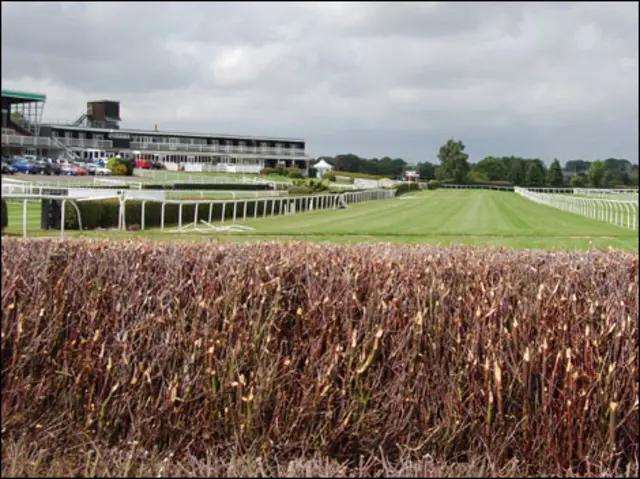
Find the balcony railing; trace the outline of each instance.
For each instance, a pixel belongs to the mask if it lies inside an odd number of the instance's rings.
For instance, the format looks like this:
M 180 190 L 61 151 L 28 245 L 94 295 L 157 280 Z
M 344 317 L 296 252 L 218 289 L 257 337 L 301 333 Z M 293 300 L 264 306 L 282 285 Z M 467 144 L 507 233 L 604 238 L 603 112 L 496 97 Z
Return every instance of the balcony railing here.
M 241 146 L 217 145 L 204 145 L 186 144 L 164 143 L 130 142 L 130 148 L 136 150 L 158 151 L 169 152 L 192 152 L 211 153 L 249 155 L 256 156 L 297 157 L 306 158 L 304 149 L 277 148 L 265 147 Z
M 11 146 L 39 147 L 51 147 L 51 141 L 49 138 L 17 135 L 5 135 L 3 134 L 1 138 L 1 144 Z
M 108 148 L 113 148 L 113 142 L 109 140 L 87 139 L 60 138 L 59 138 L 56 138 L 59 142 L 66 146 L 70 147 L 79 148 L 95 148 L 99 149 Z

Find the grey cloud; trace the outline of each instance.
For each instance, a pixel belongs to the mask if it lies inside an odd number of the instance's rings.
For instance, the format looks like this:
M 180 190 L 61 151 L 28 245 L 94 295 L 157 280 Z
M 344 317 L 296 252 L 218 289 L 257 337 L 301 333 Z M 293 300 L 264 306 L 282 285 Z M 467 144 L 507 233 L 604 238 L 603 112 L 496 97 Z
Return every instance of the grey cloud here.
M 370 156 L 402 156 L 414 162 L 434 156 L 439 145 L 452 135 L 465 141 L 473 157 L 509 152 L 545 159 L 619 155 L 638 161 L 638 7 L 637 3 L 417 2 L 275 2 L 43 3 L 3 2 L 2 29 L 2 83 L 19 89 L 22 81 L 61 93 L 107 96 L 122 100 L 125 125 L 149 127 L 158 122 L 165 129 L 307 137 L 311 152 L 318 155 L 348 151 Z

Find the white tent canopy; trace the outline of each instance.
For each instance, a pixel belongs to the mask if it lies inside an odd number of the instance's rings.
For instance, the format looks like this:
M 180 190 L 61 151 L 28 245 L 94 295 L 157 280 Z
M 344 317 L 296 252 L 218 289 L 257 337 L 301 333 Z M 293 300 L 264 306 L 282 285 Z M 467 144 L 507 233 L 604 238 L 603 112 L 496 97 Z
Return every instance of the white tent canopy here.
M 317 170 L 318 174 L 318 177 L 320 177 L 333 169 L 333 167 L 325 161 L 324 160 L 320 160 L 319 162 L 312 166 L 313 168 Z

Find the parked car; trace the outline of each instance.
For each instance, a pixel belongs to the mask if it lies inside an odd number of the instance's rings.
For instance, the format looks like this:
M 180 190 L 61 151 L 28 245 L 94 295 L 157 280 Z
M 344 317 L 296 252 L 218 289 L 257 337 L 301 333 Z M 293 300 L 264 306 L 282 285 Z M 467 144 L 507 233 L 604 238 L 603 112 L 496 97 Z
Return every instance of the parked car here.
M 97 166 L 95 170 L 96 177 L 97 176 L 111 176 L 112 174 L 111 170 L 108 169 L 103 167 Z
M 45 160 L 38 160 L 37 164 L 41 165 L 44 169 L 44 173 L 48 175 L 59 175 L 61 172 L 61 167 L 58 165 L 52 162 Z
M 68 165 L 72 168 L 74 168 L 79 176 L 87 176 L 88 174 L 86 169 L 84 169 L 84 167 L 77 163 L 75 163 Z
M 8 163 L 2 162 L 2 167 L 1 174 L 15 174 L 17 170 L 10 165 Z
M 146 169 L 152 169 L 153 165 L 152 161 L 147 160 L 143 159 L 136 159 L 135 162 L 135 168 Z
M 44 166 L 37 163 L 24 160 L 14 161 L 11 165 L 13 167 L 20 173 L 29 174 L 44 174 Z
M 70 176 L 77 176 L 78 174 L 76 168 L 71 165 L 66 164 L 62 164 L 64 165 L 61 165 L 61 175 Z
M 96 175 L 96 171 L 97 167 L 96 165 L 90 163 L 86 163 L 82 168 L 86 171 L 88 175 L 92 175 L 92 176 Z

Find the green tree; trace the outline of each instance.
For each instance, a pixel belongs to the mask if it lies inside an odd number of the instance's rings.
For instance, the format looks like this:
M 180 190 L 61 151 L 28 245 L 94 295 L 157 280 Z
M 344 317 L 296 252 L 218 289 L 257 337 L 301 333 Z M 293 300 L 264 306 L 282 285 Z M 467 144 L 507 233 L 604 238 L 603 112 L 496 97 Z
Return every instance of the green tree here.
M 472 170 L 467 174 L 466 179 L 466 183 L 475 184 L 485 184 L 490 182 L 489 178 L 487 174 L 481 171 Z
M 452 137 L 445 144 L 441 146 L 438 154 L 438 158 L 442 164 L 443 176 L 448 179 L 452 179 L 456 183 L 464 183 L 470 168 L 468 161 L 468 154 L 464 153 L 465 145 L 460 141 L 455 141 Z
M 507 177 L 508 181 L 514 185 L 518 186 L 522 186 L 525 184 L 526 176 L 526 165 L 523 159 L 518 157 L 511 156 L 509 157 L 504 157 L 503 161 L 507 170 Z
M 540 187 L 544 186 L 546 181 L 546 173 L 544 165 L 541 160 L 537 159 L 531 160 L 526 160 L 525 177 L 525 183 L 527 186 Z
M 580 174 L 573 176 L 570 181 L 570 183 L 571 187 L 578 188 L 583 188 L 587 186 L 588 182 L 588 177 L 584 174 Z
M 598 160 L 593 162 L 590 166 L 588 172 L 588 176 L 589 182 L 591 186 L 597 188 L 601 187 L 603 179 L 605 175 L 606 171 L 606 164 L 602 161 Z
M 435 174 L 435 165 L 429 162 L 419 163 L 417 169 L 421 180 L 430 180 L 435 179 L 436 175 Z
M 559 162 L 556 157 L 552 163 L 548 171 L 547 180 L 548 184 L 553 187 L 562 187 L 564 182 L 563 178 L 563 174 L 562 169 Z
M 481 160 L 481 161 L 474 165 L 473 170 L 474 172 L 483 173 L 487 177 L 489 181 L 504 181 L 508 179 L 508 174 L 505 162 L 500 158 L 493 157 L 489 156 Z
M 587 173 L 591 163 L 588 161 L 579 159 L 575 160 L 571 160 L 566 162 L 565 166 L 565 170 L 573 173 L 574 175 L 582 173 L 586 174 Z

